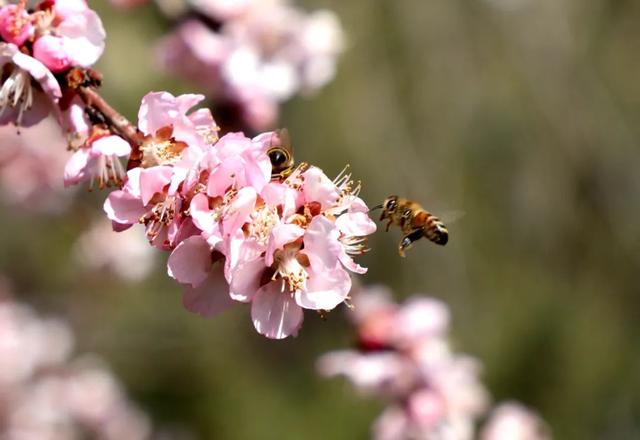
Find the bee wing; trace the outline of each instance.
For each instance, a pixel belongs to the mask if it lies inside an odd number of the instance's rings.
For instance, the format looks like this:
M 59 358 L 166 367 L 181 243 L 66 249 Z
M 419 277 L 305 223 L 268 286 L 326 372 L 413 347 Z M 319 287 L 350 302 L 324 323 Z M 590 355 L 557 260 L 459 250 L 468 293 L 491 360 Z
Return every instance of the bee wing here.
M 293 152 L 292 147 L 291 137 L 288 129 L 286 128 L 283 128 L 276 130 L 275 134 L 277 135 L 279 141 L 279 145 L 291 153 Z
M 450 211 L 446 211 L 440 216 L 438 216 L 441 221 L 446 224 L 451 224 L 456 222 L 463 218 L 466 214 L 466 212 L 462 210 L 448 210 Z

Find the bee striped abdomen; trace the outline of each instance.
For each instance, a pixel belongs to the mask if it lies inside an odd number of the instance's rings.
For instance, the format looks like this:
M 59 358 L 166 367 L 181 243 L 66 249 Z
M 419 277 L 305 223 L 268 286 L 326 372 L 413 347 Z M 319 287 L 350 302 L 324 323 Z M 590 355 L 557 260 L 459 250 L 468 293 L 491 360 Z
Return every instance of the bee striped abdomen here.
M 436 217 L 430 214 L 424 231 L 424 235 L 431 241 L 437 244 L 442 245 L 447 244 L 448 240 L 448 231 L 445 225 Z

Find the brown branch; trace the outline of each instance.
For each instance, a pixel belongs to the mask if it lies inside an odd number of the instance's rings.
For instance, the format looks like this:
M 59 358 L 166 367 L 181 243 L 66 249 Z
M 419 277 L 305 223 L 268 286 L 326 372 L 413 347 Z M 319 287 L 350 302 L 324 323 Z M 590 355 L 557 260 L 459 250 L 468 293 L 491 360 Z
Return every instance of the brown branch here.
M 139 166 L 142 156 L 140 149 L 144 136 L 130 121 L 116 110 L 102 98 L 94 88 L 89 86 L 80 86 L 74 89 L 87 106 L 96 110 L 102 115 L 109 126 L 119 135 L 129 142 L 132 148 L 127 167 L 129 169 Z

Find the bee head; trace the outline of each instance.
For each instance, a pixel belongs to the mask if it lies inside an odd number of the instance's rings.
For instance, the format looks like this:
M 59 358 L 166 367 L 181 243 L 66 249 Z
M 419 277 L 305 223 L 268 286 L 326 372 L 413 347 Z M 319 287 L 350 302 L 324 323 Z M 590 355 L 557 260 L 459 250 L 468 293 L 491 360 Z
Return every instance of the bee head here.
M 392 195 L 385 199 L 382 205 L 383 211 L 381 215 L 380 220 L 384 220 L 384 219 L 389 217 L 394 214 L 398 207 L 398 196 Z
M 384 200 L 383 207 L 384 210 L 390 212 L 388 213 L 393 213 L 396 211 L 398 204 L 398 196 L 394 195 L 390 196 Z

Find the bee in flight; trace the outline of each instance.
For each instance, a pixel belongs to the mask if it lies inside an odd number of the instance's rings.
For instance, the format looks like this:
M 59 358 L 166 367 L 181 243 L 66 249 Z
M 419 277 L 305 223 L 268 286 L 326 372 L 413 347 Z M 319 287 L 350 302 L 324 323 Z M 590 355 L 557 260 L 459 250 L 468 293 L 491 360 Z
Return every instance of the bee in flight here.
M 283 180 L 293 173 L 295 166 L 295 162 L 293 154 L 293 150 L 290 137 L 289 132 L 285 127 L 274 131 L 271 136 L 267 153 L 272 165 L 272 171 L 271 178 L 274 179 Z
M 386 227 L 387 232 L 392 224 L 394 224 L 400 227 L 404 235 L 399 244 L 398 250 L 401 257 L 405 257 L 405 251 L 411 247 L 414 242 L 424 237 L 439 245 L 447 245 L 449 234 L 447 228 L 437 217 L 433 215 L 416 202 L 393 195 L 386 198 L 382 204 L 371 209 L 383 209 L 380 220 L 388 220 Z

